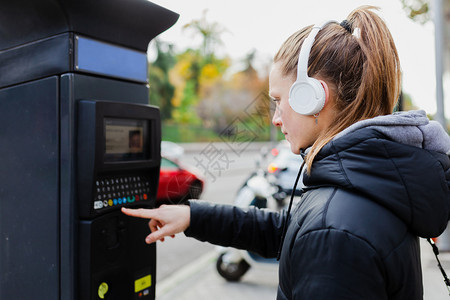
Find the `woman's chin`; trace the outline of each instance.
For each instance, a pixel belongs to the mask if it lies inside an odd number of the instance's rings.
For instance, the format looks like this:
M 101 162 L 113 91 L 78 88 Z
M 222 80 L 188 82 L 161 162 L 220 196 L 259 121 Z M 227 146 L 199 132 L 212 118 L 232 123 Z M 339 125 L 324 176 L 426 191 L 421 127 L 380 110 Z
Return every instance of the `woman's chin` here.
M 300 148 L 295 146 L 291 143 L 290 144 L 291 153 L 292 152 L 295 154 L 300 154 Z

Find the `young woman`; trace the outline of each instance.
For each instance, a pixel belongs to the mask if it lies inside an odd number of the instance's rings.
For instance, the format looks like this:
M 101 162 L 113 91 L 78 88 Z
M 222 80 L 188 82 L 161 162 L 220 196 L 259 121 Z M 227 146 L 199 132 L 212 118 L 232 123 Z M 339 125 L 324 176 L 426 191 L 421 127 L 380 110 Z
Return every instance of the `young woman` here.
M 303 180 L 304 192 L 298 205 L 289 212 L 273 212 L 255 209 L 243 210 L 232 206 L 214 205 L 199 201 L 192 201 L 189 206 L 166 206 L 153 210 L 122 210 L 128 215 L 151 219 L 149 225 L 152 232 L 145 240 L 149 243 L 183 231 L 187 236 L 221 245 L 248 249 L 267 257 L 276 257 L 281 247 L 280 257 L 278 299 L 422 299 L 423 295 L 419 243 L 418 237 L 436 237 L 447 227 L 450 209 L 450 161 L 447 154 L 450 150 L 450 137 L 436 122 L 429 121 L 423 111 L 392 113 L 400 92 L 401 78 L 398 55 L 388 28 L 372 7 L 361 7 L 353 11 L 342 23 L 332 22 L 300 30 L 287 39 L 275 56 L 270 76 L 270 95 L 277 107 L 272 123 L 281 128 L 291 146 L 291 151 L 306 156 Z

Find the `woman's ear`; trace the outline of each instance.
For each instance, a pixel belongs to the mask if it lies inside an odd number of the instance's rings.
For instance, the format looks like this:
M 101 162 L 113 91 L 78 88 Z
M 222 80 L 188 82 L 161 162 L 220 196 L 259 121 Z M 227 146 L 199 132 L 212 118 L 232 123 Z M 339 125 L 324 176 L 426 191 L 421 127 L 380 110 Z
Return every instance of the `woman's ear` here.
M 324 108 L 327 105 L 330 95 L 328 86 L 326 82 L 322 80 L 319 79 L 319 81 L 323 87 L 325 92 L 325 101 Z

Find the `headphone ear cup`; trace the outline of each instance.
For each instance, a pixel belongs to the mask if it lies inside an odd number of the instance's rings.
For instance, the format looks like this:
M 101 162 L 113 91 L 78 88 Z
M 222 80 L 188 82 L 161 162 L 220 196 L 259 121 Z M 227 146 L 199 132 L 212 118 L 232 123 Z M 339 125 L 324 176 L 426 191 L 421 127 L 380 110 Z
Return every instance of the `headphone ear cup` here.
M 321 83 L 317 80 L 309 77 L 305 80 L 299 81 L 294 82 L 290 89 L 289 98 L 289 103 L 292 109 L 296 112 L 303 115 L 313 115 L 319 113 L 325 105 L 325 91 Z

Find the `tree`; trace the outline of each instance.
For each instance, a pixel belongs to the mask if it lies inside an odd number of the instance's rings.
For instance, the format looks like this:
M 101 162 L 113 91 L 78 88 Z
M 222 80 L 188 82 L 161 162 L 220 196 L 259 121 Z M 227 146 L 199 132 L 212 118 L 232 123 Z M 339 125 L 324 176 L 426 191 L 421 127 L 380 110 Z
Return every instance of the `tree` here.
M 428 0 L 401 0 L 404 9 L 407 13 L 408 17 L 412 19 L 421 23 L 424 23 L 430 20 L 431 16 L 429 2 Z
M 173 45 L 165 43 L 155 38 L 154 43 L 157 53 L 157 58 L 153 63 L 149 65 L 149 80 L 150 84 L 149 89 L 149 103 L 160 107 L 161 115 L 162 120 L 172 118 L 172 112 L 173 106 L 171 102 L 174 94 L 175 88 L 169 80 L 169 70 L 171 70 L 175 64 Z
M 244 66 L 242 70 L 232 74 L 225 79 L 218 80 L 209 87 L 208 93 L 203 93 L 201 102 L 197 110 L 205 125 L 214 129 L 216 133 L 221 134 L 232 123 L 238 120 L 246 125 L 260 126 L 262 118 L 259 118 L 256 123 L 252 120 L 253 114 L 257 109 L 260 113 L 262 108 L 267 108 L 267 104 L 271 102 L 267 98 L 262 96 L 267 94 L 268 85 L 267 78 L 260 78 L 256 70 L 253 66 L 257 51 L 253 50 L 246 55 L 243 60 Z M 267 118 L 264 120 L 267 125 L 271 123 L 267 120 Z M 268 111 L 266 115 L 271 114 Z
M 194 34 L 200 35 L 203 40 L 199 49 L 188 49 L 177 56 L 177 62 L 170 73 L 170 78 L 175 86 L 175 91 L 172 103 L 174 110 L 173 119 L 179 123 L 199 124 L 202 115 L 198 113 L 196 108 L 200 102 L 210 94 L 215 85 L 222 80 L 223 75 L 231 64 L 228 58 L 220 58 L 216 57 L 215 52 L 216 46 L 221 44 L 220 35 L 225 31 L 222 26 L 215 22 L 210 22 L 206 20 L 206 11 L 200 20 L 194 20 L 184 26 L 184 28 L 193 30 Z
M 220 37 L 226 30 L 223 26 L 216 22 L 209 22 L 206 18 L 207 10 L 203 10 L 203 14 L 201 19 L 191 21 L 191 22 L 183 26 L 184 29 L 188 29 L 194 31 L 194 34 L 199 34 L 202 36 L 202 40 L 201 53 L 207 60 L 209 63 L 213 59 L 216 47 L 217 46 L 222 45 L 222 41 Z
M 199 59 L 197 51 L 188 49 L 184 52 L 176 56 L 177 61 L 174 67 L 170 71 L 169 75 L 170 81 L 174 84 L 175 88 L 174 94 L 170 104 L 174 107 L 172 118 L 176 122 L 184 124 L 188 123 L 193 124 L 199 123 L 198 118 L 192 108 L 198 103 L 198 97 L 197 93 L 198 87 L 197 80 L 194 80 L 197 76 L 199 65 Z
M 228 128 L 245 128 L 251 130 L 253 134 L 258 134 L 258 138 L 268 137 L 266 125 L 271 124 L 265 117 L 254 118 L 264 108 L 267 112 L 266 116 L 270 116 L 267 93 L 268 83 L 267 78 L 260 79 L 257 71 L 253 66 L 256 55 L 255 49 L 243 59 L 244 65 L 242 71 L 224 76 L 229 68 L 231 61 L 227 56 L 219 57 L 216 50 L 222 43 L 220 37 L 226 30 L 217 23 L 207 21 L 205 11 L 201 19 L 192 21 L 183 27 L 187 30 L 191 30 L 195 36 L 201 36 L 201 44 L 196 48 L 190 48 L 175 56 L 176 61 L 169 73 L 169 78 L 175 89 L 170 102 L 172 112 L 171 125 L 166 122 L 167 126 L 178 126 L 176 130 L 181 133 L 184 138 L 188 135 L 181 132 L 187 128 L 192 131 L 192 127 L 183 126 L 184 124 L 199 125 L 210 130 L 214 130 L 217 137 L 222 138 L 223 132 Z

